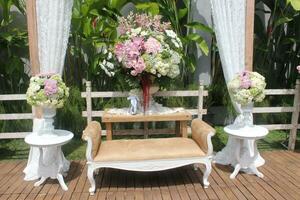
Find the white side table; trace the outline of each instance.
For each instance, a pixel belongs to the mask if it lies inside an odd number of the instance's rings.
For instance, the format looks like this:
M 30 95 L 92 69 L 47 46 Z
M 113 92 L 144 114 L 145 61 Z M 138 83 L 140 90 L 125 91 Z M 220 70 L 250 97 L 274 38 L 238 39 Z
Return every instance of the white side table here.
M 263 173 L 259 172 L 255 164 L 256 159 L 259 154 L 257 148 L 256 140 L 263 138 L 268 134 L 268 130 L 266 128 L 259 126 L 256 125 L 252 126 L 238 127 L 234 125 L 229 125 L 224 128 L 224 131 L 235 140 L 236 140 L 235 153 L 236 162 L 235 167 L 233 172 L 230 176 L 231 179 L 234 179 L 240 170 L 242 169 L 254 174 L 261 178 L 263 178 Z M 249 142 L 249 145 L 244 145 L 243 146 L 244 142 Z M 245 149 L 248 148 L 250 149 Z
M 38 177 L 41 177 L 39 181 L 34 184 L 34 186 L 39 186 L 44 183 L 47 178 L 58 179 L 59 183 L 64 191 L 69 190 L 64 181 L 63 177 L 67 172 L 69 168 L 70 163 L 65 158 L 61 149 L 61 146 L 67 143 L 72 139 L 74 135 L 70 132 L 65 130 L 54 130 L 55 134 L 52 133 L 48 134 L 46 133 L 42 134 L 32 133 L 25 137 L 25 142 L 31 146 L 39 148 L 39 154 L 37 171 Z

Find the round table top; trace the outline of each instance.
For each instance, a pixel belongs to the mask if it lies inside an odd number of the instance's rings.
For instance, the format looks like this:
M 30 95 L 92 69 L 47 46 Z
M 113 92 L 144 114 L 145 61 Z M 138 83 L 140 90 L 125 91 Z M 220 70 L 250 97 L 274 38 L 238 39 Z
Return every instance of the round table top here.
M 231 136 L 242 139 L 259 139 L 263 138 L 267 135 L 269 131 L 265 128 L 261 126 L 255 125 L 251 126 L 239 127 L 235 125 L 229 125 L 225 127 L 224 126 L 224 131 Z
M 70 141 L 73 137 L 74 136 L 72 132 L 65 130 L 61 130 L 55 129 L 54 132 L 48 132 L 50 133 L 45 132 L 42 134 L 38 134 L 33 132 L 25 137 L 25 142 L 30 145 L 33 146 L 40 147 L 59 146 L 61 146 L 65 144 Z

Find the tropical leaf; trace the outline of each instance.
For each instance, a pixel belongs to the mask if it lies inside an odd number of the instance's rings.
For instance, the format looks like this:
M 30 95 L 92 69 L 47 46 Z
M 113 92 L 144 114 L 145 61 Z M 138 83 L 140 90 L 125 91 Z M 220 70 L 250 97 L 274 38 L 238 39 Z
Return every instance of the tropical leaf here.
M 215 32 L 208 26 L 202 23 L 198 22 L 192 22 L 187 24 L 184 26 L 191 28 L 202 31 L 207 32 L 212 34 L 213 33 Z
M 300 0 L 287 0 L 287 2 L 291 4 L 291 5 L 296 11 L 300 11 Z

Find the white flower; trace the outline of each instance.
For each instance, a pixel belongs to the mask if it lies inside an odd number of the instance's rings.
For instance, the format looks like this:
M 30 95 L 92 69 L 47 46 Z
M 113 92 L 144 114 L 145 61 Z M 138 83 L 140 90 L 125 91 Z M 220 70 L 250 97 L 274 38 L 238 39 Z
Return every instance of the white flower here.
M 140 35 L 143 36 L 149 35 L 148 34 L 148 32 L 146 31 L 141 31 Z
M 165 30 L 165 31 L 167 35 L 168 36 L 172 38 L 175 38 L 177 36 L 175 32 L 172 30 Z
M 107 68 L 112 69 L 114 69 L 114 67 L 113 63 L 109 62 L 106 63 Z
M 173 44 L 174 44 L 176 48 L 179 48 L 180 47 L 178 43 L 175 39 L 173 39 L 171 40 Z
M 139 35 L 141 31 L 141 27 L 139 27 L 135 29 L 131 29 L 131 36 L 133 36 L 133 37 L 138 35 L 138 33 Z
M 107 59 L 110 60 L 112 57 L 112 53 L 110 52 L 109 51 Z

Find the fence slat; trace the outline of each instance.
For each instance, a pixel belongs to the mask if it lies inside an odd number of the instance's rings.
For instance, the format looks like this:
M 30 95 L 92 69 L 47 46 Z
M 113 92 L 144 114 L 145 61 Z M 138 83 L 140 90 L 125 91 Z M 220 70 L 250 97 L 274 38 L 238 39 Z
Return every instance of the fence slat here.
M 24 94 L 7 94 L 3 95 L 0 95 L 0 101 L 9 101 L 22 100 L 26 100 L 26 95 Z
M 291 124 L 274 124 L 260 125 L 259 123 L 259 126 L 262 126 L 268 129 L 269 130 L 289 130 L 293 127 L 292 126 Z
M 254 107 L 253 109 L 253 113 L 276 113 L 289 112 L 293 112 L 294 110 L 294 108 L 292 107 Z
M 0 120 L 18 120 L 33 119 L 33 114 L 31 113 L 14 113 L 12 114 L 0 114 Z
M 186 91 L 159 91 L 152 96 L 161 97 L 197 97 L 198 95 L 198 91 L 196 90 L 190 90 Z M 106 92 L 92 92 L 91 94 L 91 98 L 104 98 L 121 97 L 127 97 L 129 96 L 129 92 L 122 92 L 112 91 L 108 91 Z M 86 98 L 87 96 L 87 92 L 82 92 L 81 95 L 82 98 Z M 208 96 L 208 91 L 204 90 L 206 91 L 203 91 L 203 96 Z
M 294 95 L 295 93 L 295 89 L 266 89 L 265 92 L 266 95 Z
M 18 132 L 14 133 L 0 133 L 0 139 L 12 139 L 21 138 L 25 138 L 26 136 L 27 135 L 31 133 L 32 132 Z

